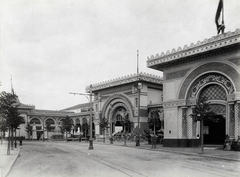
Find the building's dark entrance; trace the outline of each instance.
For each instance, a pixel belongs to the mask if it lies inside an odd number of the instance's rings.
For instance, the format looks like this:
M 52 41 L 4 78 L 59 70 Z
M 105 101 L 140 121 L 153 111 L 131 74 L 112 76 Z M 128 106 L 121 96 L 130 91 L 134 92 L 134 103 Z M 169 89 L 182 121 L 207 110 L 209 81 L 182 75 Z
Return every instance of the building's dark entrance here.
M 220 116 L 220 120 L 219 122 L 205 121 L 204 124 L 204 144 L 219 144 L 223 145 L 224 144 L 225 136 L 225 118 L 221 118 Z

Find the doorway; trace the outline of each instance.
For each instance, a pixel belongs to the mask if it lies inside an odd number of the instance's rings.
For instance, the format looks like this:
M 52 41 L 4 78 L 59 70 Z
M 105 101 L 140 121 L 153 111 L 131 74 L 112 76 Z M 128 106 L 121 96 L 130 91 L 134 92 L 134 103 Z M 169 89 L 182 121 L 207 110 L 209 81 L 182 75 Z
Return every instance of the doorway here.
M 220 116 L 219 115 L 218 119 L 221 119 L 217 122 L 209 121 L 205 121 L 204 124 L 204 144 L 208 144 L 223 145 L 224 143 L 226 131 L 226 122 L 225 118 L 224 118 Z

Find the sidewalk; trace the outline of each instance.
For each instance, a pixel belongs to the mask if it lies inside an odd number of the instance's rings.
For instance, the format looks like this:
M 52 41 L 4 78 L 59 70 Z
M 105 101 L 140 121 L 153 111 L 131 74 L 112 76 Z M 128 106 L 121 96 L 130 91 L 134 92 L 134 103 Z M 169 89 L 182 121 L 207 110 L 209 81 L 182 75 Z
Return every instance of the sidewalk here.
M 14 150 L 10 150 L 10 155 L 7 155 L 7 141 L 3 140 L 3 144 L 0 144 L 0 177 L 5 177 L 9 172 L 12 166 L 16 160 L 20 151 L 19 145 L 19 143 L 17 148 L 14 148 Z
M 151 149 L 151 145 L 150 145 L 145 141 L 140 143 L 140 146 L 135 146 L 136 144 L 136 142 L 132 141 L 127 141 L 126 143 L 126 147 L 134 148 L 139 149 L 145 149 L 155 151 L 159 151 L 175 153 L 190 155 L 200 156 L 207 157 L 222 159 L 232 161 L 236 161 L 240 162 L 240 151 L 224 151 L 222 148 L 222 146 L 205 146 L 204 149 L 204 154 L 201 154 L 201 150 L 200 148 L 186 147 L 163 147 L 162 145 L 158 145 L 157 144 L 156 149 Z M 124 146 L 124 141 L 114 141 L 111 145 L 120 146 Z M 104 142 L 106 143 L 94 141 L 96 144 L 110 145 L 110 142 L 108 140 Z

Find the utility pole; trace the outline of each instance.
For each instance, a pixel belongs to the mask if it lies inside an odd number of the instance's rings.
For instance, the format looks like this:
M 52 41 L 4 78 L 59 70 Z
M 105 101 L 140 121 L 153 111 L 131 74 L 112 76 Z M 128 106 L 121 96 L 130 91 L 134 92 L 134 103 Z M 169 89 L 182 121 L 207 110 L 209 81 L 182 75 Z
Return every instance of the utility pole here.
M 90 135 L 89 140 L 89 150 L 95 149 L 93 147 L 92 129 L 92 84 L 90 84 L 90 92 L 89 94 L 87 93 L 74 93 L 70 92 L 70 94 L 78 95 L 82 95 L 84 96 L 89 100 L 90 114 L 89 122 L 90 126 L 90 130 L 89 137 Z M 89 99 L 88 97 L 89 96 Z

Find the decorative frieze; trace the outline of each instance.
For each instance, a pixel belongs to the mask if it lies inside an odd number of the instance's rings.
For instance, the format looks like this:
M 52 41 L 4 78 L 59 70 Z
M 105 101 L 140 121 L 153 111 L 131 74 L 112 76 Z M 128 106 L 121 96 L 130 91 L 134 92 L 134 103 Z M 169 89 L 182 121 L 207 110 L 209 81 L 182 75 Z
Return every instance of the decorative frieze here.
M 137 73 L 129 75 L 110 80 L 95 84 L 92 85 L 92 91 L 94 91 L 109 88 L 115 86 L 123 85 L 124 84 L 131 83 L 135 82 L 139 80 L 155 83 L 160 84 L 162 84 L 163 79 L 162 77 L 150 74 L 141 72 L 142 73 L 136 74 Z M 89 86 L 86 87 L 86 92 L 89 92 Z
M 180 78 L 185 76 L 186 74 L 190 69 L 185 69 L 187 70 L 175 71 L 177 72 L 167 73 L 166 76 L 166 80 L 175 79 Z
M 186 104 L 186 100 L 179 100 L 175 101 L 163 102 L 163 107 L 174 107 L 185 106 Z
M 132 86 L 130 84 L 129 86 L 125 86 L 124 88 L 124 86 L 111 88 L 103 90 L 102 92 L 101 90 L 101 95 L 111 94 L 114 93 L 127 91 L 132 90 Z
M 148 57 L 147 66 L 151 67 L 155 65 L 166 63 L 170 61 L 179 60 L 177 59 L 183 58 L 202 53 L 208 51 L 213 50 L 224 47 L 234 44 L 239 43 L 240 39 L 240 30 L 238 29 L 234 32 L 229 32 L 214 36 L 212 38 L 203 40 L 202 42 L 199 41 L 195 44 L 191 43 L 190 46 L 185 45 L 183 49 L 179 47 L 177 51 L 173 48 L 172 52 L 168 51 L 164 55 L 163 51 L 159 57 L 159 53 L 155 56 Z

